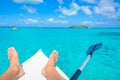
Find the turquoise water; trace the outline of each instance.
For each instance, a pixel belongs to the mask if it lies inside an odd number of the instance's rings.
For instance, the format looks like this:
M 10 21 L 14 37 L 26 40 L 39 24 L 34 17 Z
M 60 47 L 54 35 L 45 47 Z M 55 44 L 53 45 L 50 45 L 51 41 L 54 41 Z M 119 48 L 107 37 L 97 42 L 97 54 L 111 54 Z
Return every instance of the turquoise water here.
M 85 53 L 90 45 L 100 42 L 104 43 L 103 44 L 102 48 L 96 51 L 83 71 L 79 78 L 79 80 L 88 80 L 86 79 L 93 80 L 120 80 L 120 29 L 80 29 L 56 28 L 19 28 L 16 30 L 11 29 L 13 28 L 0 28 L 0 76 L 9 66 L 9 61 L 7 57 L 7 49 L 12 46 L 16 48 L 19 54 L 20 62 L 22 63 L 33 55 L 40 49 L 42 49 L 44 53 L 48 56 L 49 56 L 54 49 L 58 51 L 59 53 L 59 58 L 57 64 L 69 77 L 71 77 L 75 71 L 81 64 L 85 58 L 86 56 L 86 54 Z

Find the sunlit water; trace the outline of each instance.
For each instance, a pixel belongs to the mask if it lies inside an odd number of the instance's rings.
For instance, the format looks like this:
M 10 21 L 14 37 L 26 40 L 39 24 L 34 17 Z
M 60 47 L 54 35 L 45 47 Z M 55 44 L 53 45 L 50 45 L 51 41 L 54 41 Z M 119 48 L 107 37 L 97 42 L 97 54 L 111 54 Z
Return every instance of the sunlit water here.
M 50 53 L 51 55 L 52 50 L 57 50 L 59 53 L 59 58 L 57 64 L 70 78 L 76 70 L 81 65 L 84 60 L 86 56 L 86 52 L 90 45 L 100 42 L 104 43 L 103 44 L 102 48 L 96 51 L 93 55 L 89 62 L 86 66 L 79 78 L 79 80 L 120 80 L 120 29 L 82 29 L 62 28 L 19 28 L 16 30 L 11 29 L 13 28 L 0 28 L 0 75 L 4 72 L 6 71 L 9 66 L 9 60 L 7 56 L 7 49 L 12 46 L 16 48 L 19 54 L 19 58 L 21 63 L 22 63 L 33 55 L 40 49 L 49 57 Z

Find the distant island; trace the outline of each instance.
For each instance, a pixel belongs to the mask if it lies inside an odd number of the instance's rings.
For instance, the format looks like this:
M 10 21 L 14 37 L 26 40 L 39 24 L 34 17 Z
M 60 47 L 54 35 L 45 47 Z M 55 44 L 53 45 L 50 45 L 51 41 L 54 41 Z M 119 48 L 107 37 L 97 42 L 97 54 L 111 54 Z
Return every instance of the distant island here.
M 69 28 L 88 28 L 88 26 L 87 26 L 81 25 L 83 26 L 72 26 Z

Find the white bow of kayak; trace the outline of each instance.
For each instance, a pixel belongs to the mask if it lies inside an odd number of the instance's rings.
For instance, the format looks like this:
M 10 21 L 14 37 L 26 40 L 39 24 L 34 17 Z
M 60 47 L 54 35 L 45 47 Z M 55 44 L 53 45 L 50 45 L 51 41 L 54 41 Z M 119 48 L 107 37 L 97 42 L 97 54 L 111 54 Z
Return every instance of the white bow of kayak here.
M 23 70 L 24 68 L 25 75 L 18 79 L 19 80 L 48 80 L 43 76 L 42 76 L 41 72 L 43 68 L 46 64 L 48 60 L 48 57 L 43 53 L 41 49 L 37 52 L 37 53 L 27 60 L 22 64 L 23 66 Z M 56 69 L 59 74 L 66 80 L 69 80 L 68 76 L 57 66 L 56 65 Z

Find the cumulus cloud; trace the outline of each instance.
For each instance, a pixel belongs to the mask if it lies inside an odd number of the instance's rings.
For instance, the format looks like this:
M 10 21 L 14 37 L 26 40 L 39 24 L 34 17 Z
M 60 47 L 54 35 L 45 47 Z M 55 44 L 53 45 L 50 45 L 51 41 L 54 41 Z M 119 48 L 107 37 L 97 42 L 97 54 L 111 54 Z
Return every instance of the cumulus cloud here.
M 63 4 L 63 0 L 57 0 L 59 4 Z
M 64 24 L 68 24 L 69 22 L 66 20 L 59 20 L 60 23 Z
M 63 7 L 59 6 L 59 11 L 61 12 L 65 15 L 70 16 L 77 15 L 77 14 L 80 9 L 80 7 L 77 3 L 73 2 L 70 4 L 70 8 Z
M 100 12 L 99 7 L 95 6 L 94 5 L 94 9 L 95 13 L 99 14 Z
M 28 13 L 32 13 L 32 14 L 37 12 L 37 9 L 30 6 L 23 5 L 22 8 L 22 9 L 27 11 Z
M 25 20 L 25 24 L 38 24 L 40 22 L 36 19 L 28 18 L 29 19 Z
M 59 23 L 64 24 L 68 24 L 68 21 L 64 20 L 56 20 L 53 18 L 49 18 L 47 21 L 51 23 Z
M 84 25 L 91 24 L 93 22 L 91 21 L 83 21 L 82 24 Z
M 88 6 L 83 6 L 81 7 L 84 13 L 88 15 L 92 15 L 92 11 L 90 10 Z
M 33 4 L 39 4 L 44 2 L 44 0 L 12 0 L 16 3 L 20 3 Z
M 119 12 L 120 6 L 119 8 L 120 4 L 117 3 L 112 0 L 100 0 L 100 3 L 99 1 L 98 6 L 94 6 L 94 10 L 96 14 L 100 14 L 104 16 L 106 16 L 112 18 L 117 18 L 119 16 Z
M 88 3 L 96 3 L 97 0 L 81 0 Z
M 81 0 L 87 3 L 94 4 L 96 4 L 96 6 L 92 6 L 90 7 L 94 9 L 91 10 L 93 10 L 92 12 L 88 6 L 86 6 L 82 7 L 82 9 L 85 14 L 90 15 L 94 12 L 94 13 L 99 14 L 103 16 L 105 16 L 111 18 L 120 18 L 120 3 L 116 2 L 113 0 Z
M 64 18 L 66 16 L 61 15 L 57 16 L 60 18 Z
M 103 24 L 108 24 L 104 21 L 98 21 L 95 23 L 100 25 Z
M 76 15 L 79 13 L 77 12 L 81 10 L 87 15 L 92 15 L 92 11 L 90 10 L 89 6 L 79 6 L 77 3 L 73 2 L 70 4 L 70 8 L 63 7 L 59 6 L 59 11 L 63 13 L 63 15 L 71 16 Z
M 50 18 L 46 21 L 50 22 L 54 22 L 54 18 Z
M 87 20 L 80 23 L 83 25 L 101 25 L 108 24 L 106 22 L 102 20 L 96 21 L 87 21 Z

